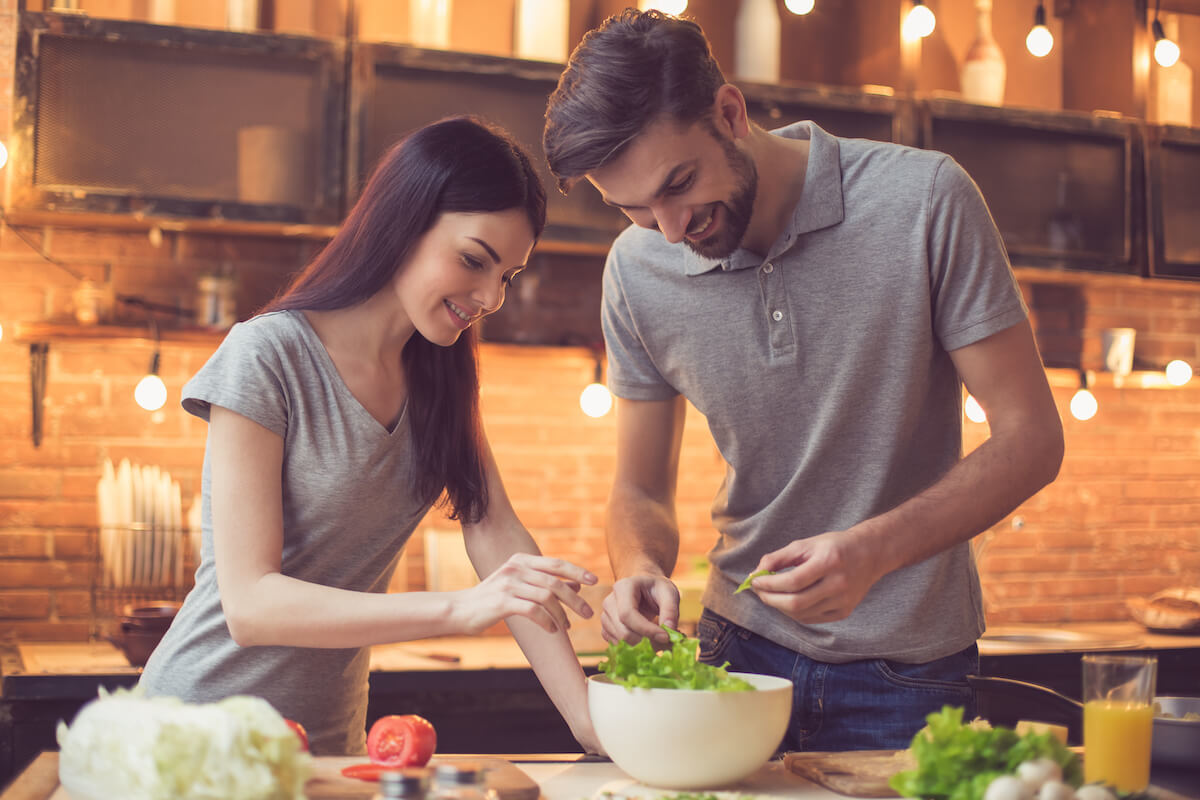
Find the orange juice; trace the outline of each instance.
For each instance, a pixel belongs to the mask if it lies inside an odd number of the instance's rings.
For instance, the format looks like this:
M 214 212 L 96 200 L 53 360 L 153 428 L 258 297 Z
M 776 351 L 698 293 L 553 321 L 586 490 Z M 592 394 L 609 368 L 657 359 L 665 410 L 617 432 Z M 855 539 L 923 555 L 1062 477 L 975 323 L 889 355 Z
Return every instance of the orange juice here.
M 1151 705 L 1102 700 L 1091 700 L 1084 705 L 1084 770 L 1086 783 L 1101 781 L 1121 791 L 1136 792 L 1144 790 L 1149 782 L 1151 741 L 1154 711 Z

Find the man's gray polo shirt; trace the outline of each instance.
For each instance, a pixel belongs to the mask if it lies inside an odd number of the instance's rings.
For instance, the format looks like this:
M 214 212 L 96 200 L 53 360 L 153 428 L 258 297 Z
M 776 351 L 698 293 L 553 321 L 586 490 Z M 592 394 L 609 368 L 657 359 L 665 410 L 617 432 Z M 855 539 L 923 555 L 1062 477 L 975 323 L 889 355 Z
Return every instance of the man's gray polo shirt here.
M 804 189 L 791 221 L 765 260 L 743 249 L 722 262 L 703 259 L 683 245 L 671 245 L 656 231 L 630 227 L 615 240 L 604 273 L 603 324 L 613 393 L 626 399 L 659 400 L 682 394 L 705 416 L 728 470 L 711 509 L 720 538 L 710 553 L 712 568 L 704 606 L 767 638 L 819 660 L 841 662 L 869 657 L 921 663 L 962 650 L 983 632 L 983 617 L 978 578 L 967 543 L 881 578 L 847 620 L 804 626 L 759 602 L 753 592 L 732 593 L 763 555 L 796 539 L 843 529 L 883 512 L 930 486 L 961 457 L 961 385 L 948 353 L 1020 323 L 1027 314 L 998 234 L 975 183 L 945 154 L 864 140 L 840 139 L 805 121 L 774 133 L 812 141 Z

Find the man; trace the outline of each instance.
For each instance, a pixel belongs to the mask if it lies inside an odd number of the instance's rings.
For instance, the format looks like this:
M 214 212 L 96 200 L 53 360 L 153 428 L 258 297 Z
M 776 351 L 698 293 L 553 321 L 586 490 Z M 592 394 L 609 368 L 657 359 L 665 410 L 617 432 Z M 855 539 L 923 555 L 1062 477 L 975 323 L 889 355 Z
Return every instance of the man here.
M 607 519 L 608 549 L 617 581 L 603 606 L 602 627 L 608 640 L 666 639 L 657 622 L 673 627 L 678 618 L 679 593 L 669 579 L 679 549 L 674 496 L 686 397 L 704 415 L 728 469 L 711 514 L 718 532 L 698 635 L 704 661 L 791 678 L 796 685 L 794 718 L 783 746 L 792 750 L 905 748 L 928 714 L 949 703 L 975 711 L 966 676 L 979 668 L 975 641 L 984 630 L 980 588 L 968 542 L 1054 478 L 1062 460 L 1062 428 L 1002 242 L 975 184 L 943 153 L 831 136 L 807 121 L 770 133 L 750 122 L 740 90 L 724 81 L 698 25 L 656 12 L 625 11 L 588 34 L 572 56 L 548 105 L 544 143 L 549 164 L 564 192 L 583 178 L 633 221 L 611 248 L 604 277 L 603 324 L 617 409 L 617 468 Z M 991 438 L 964 459 L 961 440 L 962 383 L 988 412 Z M 758 569 L 774 573 L 753 579 L 751 591 L 734 593 L 740 582 Z

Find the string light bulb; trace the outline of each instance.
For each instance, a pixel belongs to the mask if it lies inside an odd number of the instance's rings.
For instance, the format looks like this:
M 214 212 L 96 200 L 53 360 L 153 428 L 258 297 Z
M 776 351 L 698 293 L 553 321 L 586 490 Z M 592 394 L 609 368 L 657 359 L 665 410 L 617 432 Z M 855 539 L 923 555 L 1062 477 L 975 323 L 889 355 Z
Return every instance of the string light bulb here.
M 815 7 L 815 0 L 785 0 L 785 6 L 789 12 L 795 15 L 802 16 L 809 14 Z
M 986 414 L 982 407 L 972 395 L 968 394 L 964 406 L 964 411 L 965 415 L 971 422 L 978 423 L 982 423 L 986 422 Z
M 902 34 L 909 41 L 927 37 L 932 34 L 936 26 L 936 18 L 933 12 L 924 4 L 923 0 L 913 0 L 913 6 L 905 17 L 902 27 Z
M 1163 67 L 1172 67 L 1180 58 L 1180 47 L 1165 35 L 1162 24 L 1156 16 L 1152 24 L 1152 30 L 1155 41 L 1154 54 L 1156 62 Z
M 598 418 L 604 416 L 611 410 L 613 403 L 612 395 L 602 381 L 602 371 L 600 358 L 597 354 L 594 368 L 593 381 L 585 387 L 581 393 L 579 402 L 582 411 L 589 417 Z
M 1165 369 L 1166 381 L 1173 386 L 1182 386 L 1188 383 L 1194 374 L 1191 366 L 1188 362 L 1181 359 L 1175 359 L 1168 363 Z
M 1046 25 L 1046 15 L 1043 0 L 1039 0 L 1035 13 L 1034 25 L 1026 36 L 1026 46 L 1029 52 L 1036 57 L 1041 58 L 1050 53 L 1054 44 L 1054 37 Z
M 1168 68 L 1174 66 L 1180 58 L 1180 49 L 1177 43 L 1167 37 L 1159 17 L 1160 13 L 1161 0 L 1156 0 L 1153 20 L 1151 28 L 1154 41 L 1154 59 L 1161 67 Z
M 1070 400 L 1070 410 L 1073 417 L 1081 421 L 1087 421 L 1094 417 L 1098 410 L 1098 401 L 1089 389 L 1090 383 L 1090 375 L 1085 371 L 1080 372 L 1080 388 Z
M 156 411 L 164 407 L 167 397 L 167 390 L 164 383 L 157 373 L 159 368 L 159 352 L 156 345 L 149 371 L 137 384 L 134 391 L 134 398 L 137 405 L 147 411 Z
M 147 411 L 157 411 L 163 407 L 167 398 L 167 390 L 165 384 L 158 375 L 160 362 L 159 335 L 158 327 L 155 321 L 151 320 L 151 328 L 153 333 L 154 349 L 148 372 L 138 383 L 134 390 L 134 399 L 138 406 Z
M 0 141 L 0 168 L 2 168 L 6 165 L 8 157 L 8 151 L 6 147 L 2 141 Z

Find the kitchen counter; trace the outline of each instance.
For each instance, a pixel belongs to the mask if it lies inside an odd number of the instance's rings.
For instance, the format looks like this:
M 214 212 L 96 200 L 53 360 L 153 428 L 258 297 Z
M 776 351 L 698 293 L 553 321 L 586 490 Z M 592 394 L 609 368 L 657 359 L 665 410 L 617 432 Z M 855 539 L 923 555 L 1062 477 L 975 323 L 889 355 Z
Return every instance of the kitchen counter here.
M 651 787 L 630 779 L 613 762 L 582 760 L 570 753 L 506 758 L 540 789 L 540 800 L 584 800 L 604 797 L 613 800 L 663 800 L 676 796 L 679 792 Z M 783 760 L 774 760 L 735 786 L 721 787 L 718 800 L 838 800 L 855 796 L 834 792 L 789 770 Z M 57 784 L 57 753 L 47 752 L 40 755 L 1 796 L 0 800 L 70 800 L 69 794 Z M 309 780 L 309 798 L 341 798 L 345 800 L 367 800 L 373 793 L 375 785 L 351 783 L 338 778 L 339 768 L 360 759 L 319 757 L 314 764 L 316 780 Z M 1186 800 L 1197 797 L 1195 784 L 1163 786 L 1152 776 L 1152 785 L 1145 795 L 1156 800 Z M 335 780 L 339 791 L 333 792 Z M 485 759 L 502 758 L 487 755 Z
M 611 762 L 578 762 L 569 755 L 562 757 L 546 756 L 537 761 L 522 761 L 514 759 L 512 763 L 539 786 L 541 800 L 580 800 L 597 797 L 603 792 L 611 792 L 614 800 L 626 798 L 650 798 L 677 793 L 651 788 L 631 780 Z M 787 771 L 781 762 L 775 760 L 741 783 L 728 789 L 730 798 L 750 795 L 788 800 L 836 800 L 844 797 Z M 70 800 L 69 795 L 57 783 L 57 753 L 42 753 L 8 791 L 0 795 L 0 800 Z M 317 758 L 316 768 L 319 773 L 335 772 L 343 763 L 354 763 L 354 759 Z M 363 783 L 359 791 L 338 797 L 369 799 L 375 785 Z
M 511 637 L 446 637 L 373 648 L 367 724 L 388 713 L 414 713 L 427 717 L 438 727 L 440 751 L 451 753 L 507 752 L 512 753 L 571 752 L 578 747 Z M 59 719 L 70 720 L 84 703 L 95 697 L 99 688 L 133 687 L 140 672 L 107 642 L 25 644 L 0 650 L 0 787 L 42 751 L 55 749 L 54 730 Z M 1150 633 L 1134 622 L 1080 624 L 1063 628 L 996 626 L 988 633 L 1006 638 L 981 640 L 981 673 L 1041 684 L 1074 698 L 1080 697 L 1080 653 L 1087 650 L 1152 651 L 1159 659 L 1159 694 L 1200 695 L 1200 636 L 1175 636 Z M 576 641 L 586 672 L 595 671 L 603 641 Z

